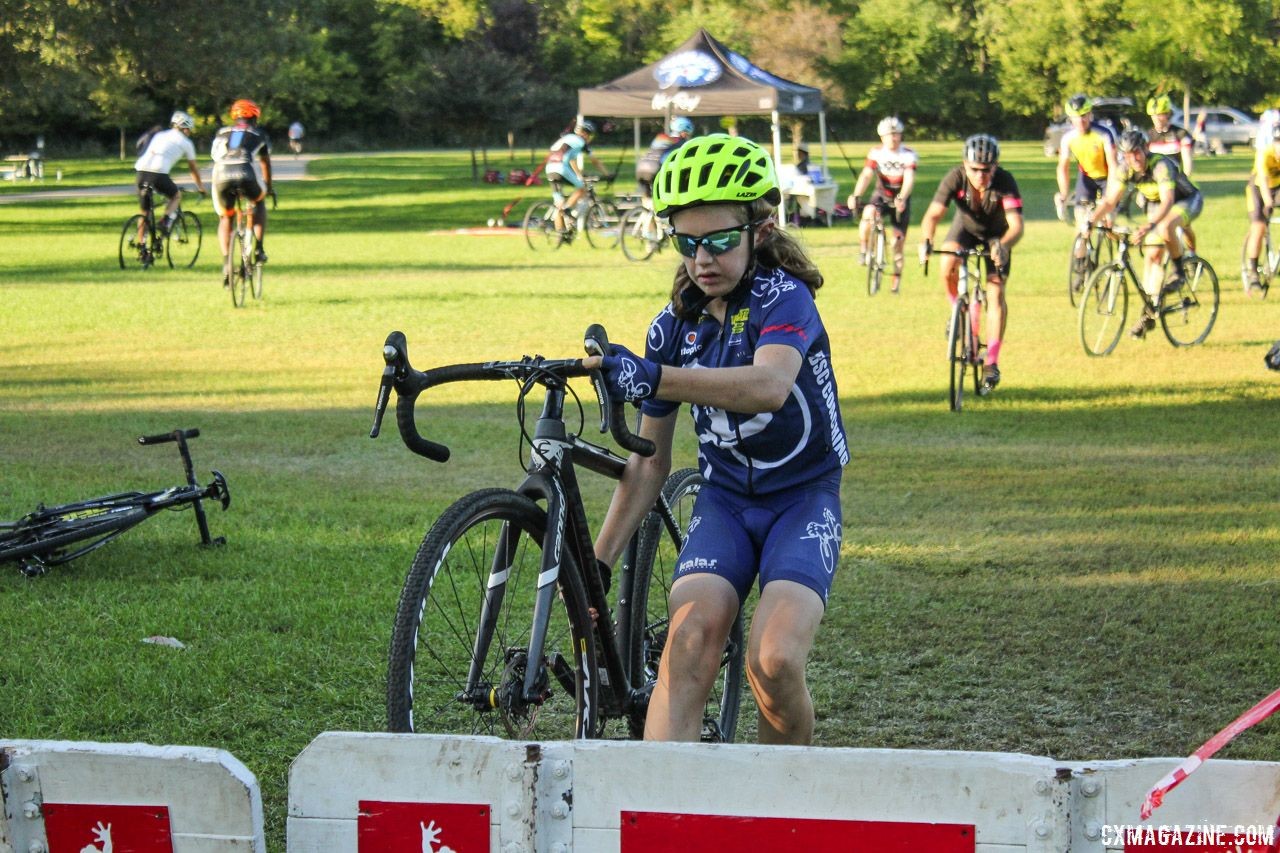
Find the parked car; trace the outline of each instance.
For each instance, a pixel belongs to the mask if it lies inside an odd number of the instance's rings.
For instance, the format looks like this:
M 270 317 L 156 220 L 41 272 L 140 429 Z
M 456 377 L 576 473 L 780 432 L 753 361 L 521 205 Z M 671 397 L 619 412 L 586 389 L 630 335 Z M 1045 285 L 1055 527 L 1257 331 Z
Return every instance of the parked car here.
M 1259 130 L 1259 122 L 1248 114 L 1234 108 L 1217 106 L 1191 108 L 1189 121 L 1182 121 L 1182 110 L 1174 108 L 1172 121 L 1195 134 L 1197 151 L 1210 154 L 1228 153 L 1236 146 L 1252 147 Z M 1203 112 L 1205 116 L 1203 131 L 1197 132 L 1195 126 Z
M 1135 102 L 1129 97 L 1093 97 L 1093 110 L 1094 120 L 1110 126 L 1116 136 L 1134 124 L 1131 118 Z M 1062 137 L 1072 126 L 1069 120 L 1049 124 L 1045 132 L 1044 143 L 1044 155 L 1056 159 L 1059 155 L 1060 145 Z

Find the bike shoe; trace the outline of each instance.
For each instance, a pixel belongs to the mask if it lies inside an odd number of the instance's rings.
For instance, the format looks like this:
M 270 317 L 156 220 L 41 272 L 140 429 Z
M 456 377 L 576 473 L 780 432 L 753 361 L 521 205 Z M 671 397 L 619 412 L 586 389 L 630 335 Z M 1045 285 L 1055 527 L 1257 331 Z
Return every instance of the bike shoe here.
M 1144 338 L 1147 332 L 1155 328 L 1156 322 L 1154 317 L 1145 313 L 1135 326 L 1130 330 L 1131 337 L 1138 339 Z
M 979 392 L 984 396 L 991 393 L 999 383 L 1001 379 L 1001 374 L 997 364 L 986 364 L 983 369 L 983 377 Z
M 261 264 L 266 263 L 268 259 L 267 254 L 260 248 L 255 251 L 255 262 Z

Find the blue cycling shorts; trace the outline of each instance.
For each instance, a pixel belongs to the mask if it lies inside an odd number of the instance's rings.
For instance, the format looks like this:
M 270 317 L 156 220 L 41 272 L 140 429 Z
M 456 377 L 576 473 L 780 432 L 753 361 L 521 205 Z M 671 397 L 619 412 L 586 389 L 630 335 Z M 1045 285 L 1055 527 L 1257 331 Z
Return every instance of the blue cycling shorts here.
M 696 573 L 716 574 L 730 582 L 744 602 L 754 581 L 758 578 L 760 588 L 775 580 L 790 580 L 813 590 L 826 603 L 839 559 L 842 517 L 839 492 L 840 476 L 838 471 L 815 482 L 762 496 L 743 496 L 707 484 L 702 487 L 695 502 L 684 546 L 673 579 Z

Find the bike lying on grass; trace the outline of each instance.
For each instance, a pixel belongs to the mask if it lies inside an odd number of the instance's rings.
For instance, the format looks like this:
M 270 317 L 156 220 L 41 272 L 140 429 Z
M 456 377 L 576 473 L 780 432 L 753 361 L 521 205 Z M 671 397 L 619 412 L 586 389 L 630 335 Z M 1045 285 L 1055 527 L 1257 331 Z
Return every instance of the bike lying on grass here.
M 392 389 L 397 393 L 396 418 L 402 441 L 415 453 L 443 463 L 450 449 L 422 437 L 414 415 L 419 394 L 432 387 L 458 381 L 513 380 L 518 384 L 517 412 L 521 422 L 521 446 L 530 448 L 525 480 L 517 489 L 484 488 L 457 500 L 439 516 L 422 541 L 402 589 L 391 639 L 387 683 L 388 724 L 392 732 L 421 731 L 545 739 L 641 736 L 669 625 L 668 594 L 701 476 L 694 468 L 674 472 L 621 559 L 616 610 L 610 607 L 608 571 L 597 561 L 576 470 L 580 467 L 616 480 L 621 477 L 627 460 L 568 431 L 563 413 L 571 378 L 590 375 L 601 403 L 602 422 L 620 446 L 645 456 L 654 453 L 653 443 L 628 431 L 621 401 L 611 402 L 601 379 L 583 368 L 581 359 L 525 357 L 520 360 L 448 365 L 420 372 L 410 367 L 404 334 L 393 331 L 384 344 L 384 369 L 371 437 L 377 437 Z M 731 741 L 735 735 L 744 669 L 743 617 L 740 611 L 730 633 L 703 717 L 703 741 Z M 543 390 L 543 406 L 531 437 L 523 422 L 525 397 L 539 385 Z M 584 341 L 590 354 L 609 351 L 604 329 L 592 325 Z
M 187 483 L 151 493 L 125 492 L 52 507 L 40 506 L 16 522 L 0 522 L 0 562 L 17 562 L 22 573 L 30 577 L 42 575 L 52 566 L 61 564 L 89 553 L 162 510 L 194 508 L 202 546 L 224 545 L 225 537 L 211 538 L 202 500 L 218 500 L 225 511 L 231 502 L 226 478 L 217 470 L 212 471 L 213 481 L 207 486 L 197 485 L 187 440 L 200 436 L 197 428 L 137 438 L 142 445 L 176 442 L 184 465 Z

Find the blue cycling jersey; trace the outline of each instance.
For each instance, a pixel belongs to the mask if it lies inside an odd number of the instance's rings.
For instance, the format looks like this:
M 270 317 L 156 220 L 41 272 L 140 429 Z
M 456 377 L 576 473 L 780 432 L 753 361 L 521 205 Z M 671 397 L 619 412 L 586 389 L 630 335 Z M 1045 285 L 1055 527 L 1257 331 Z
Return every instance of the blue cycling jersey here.
M 691 411 L 699 441 L 699 464 L 708 483 L 747 495 L 764 494 L 807 483 L 848 463 L 849 454 L 840 412 L 837 386 L 831 366 L 829 340 L 808 287 L 784 270 L 758 268 L 749 287 L 741 287 L 729 297 L 724 326 L 704 310 L 696 321 L 678 319 L 669 303 L 650 325 L 645 356 L 666 365 L 693 368 L 749 366 L 759 346 L 784 344 L 801 352 L 803 364 L 788 399 L 779 411 L 753 414 L 737 413 L 694 404 Z M 679 402 L 647 400 L 641 406 L 647 416 L 665 416 L 679 408 Z

